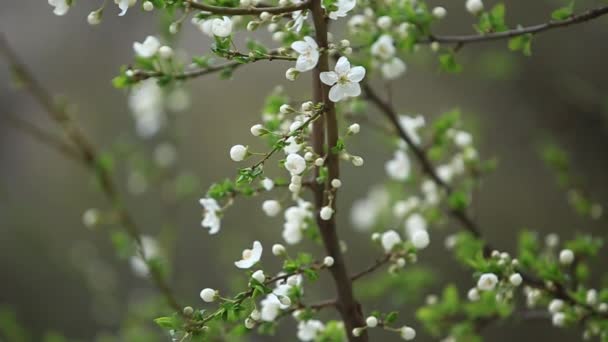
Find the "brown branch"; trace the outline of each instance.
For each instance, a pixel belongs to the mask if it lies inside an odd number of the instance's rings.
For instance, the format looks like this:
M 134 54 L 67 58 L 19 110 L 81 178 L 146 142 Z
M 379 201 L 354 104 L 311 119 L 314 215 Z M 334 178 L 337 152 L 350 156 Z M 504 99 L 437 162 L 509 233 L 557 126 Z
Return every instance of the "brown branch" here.
M 250 7 L 244 8 L 215 6 L 202 3 L 198 3 L 192 0 L 187 0 L 186 4 L 191 8 L 192 8 L 208 12 L 218 15 L 258 15 L 264 12 L 267 12 L 271 14 L 284 14 L 306 9 L 310 7 L 311 3 L 311 0 L 304 1 L 301 3 L 287 6 L 267 7 Z
M 119 221 L 136 245 L 138 256 L 144 260 L 149 267 L 150 274 L 154 283 L 163 295 L 170 306 L 180 314 L 183 308 L 177 301 L 166 281 L 158 269 L 149 263 L 142 244 L 140 231 L 135 222 L 125 207 L 109 171 L 99 163 L 98 152 L 81 130 L 70 117 L 64 107 L 57 105 L 52 97 L 31 73 L 9 46 L 7 41 L 0 34 L 0 52 L 6 59 L 15 74 L 24 87 L 45 110 L 49 117 L 58 124 L 65 133 L 67 138 L 79 152 L 79 156 L 82 161 L 95 175 L 100 184 L 102 190 L 110 202 L 117 214 Z
M 295 60 L 295 57 L 278 55 L 277 51 L 272 51 L 268 54 L 263 56 L 258 56 L 251 58 L 249 62 L 245 63 L 238 61 L 232 61 L 217 65 L 209 66 L 209 67 L 190 70 L 179 73 L 170 74 L 159 71 L 138 70 L 140 69 L 133 70 L 133 79 L 137 81 L 145 80 L 151 78 L 170 77 L 177 80 L 186 80 L 218 72 L 229 69 L 233 71 L 239 67 L 248 64 L 260 61 L 269 61 L 280 60 L 291 61 Z M 245 57 L 245 55 L 239 53 L 238 56 Z
M 29 122 L 12 115 L 6 113 L 2 115 L 7 122 L 20 131 L 45 145 L 49 146 L 70 159 L 79 163 L 82 163 L 82 159 L 80 153 L 69 144 L 59 138 Z
M 436 185 L 443 189 L 448 195 L 453 191 L 450 186 L 439 178 L 425 150 L 414 144 L 412 139 L 399 123 L 398 116 L 391 103 L 385 101 L 379 97 L 369 85 L 365 83 L 362 88 L 364 93 L 368 100 L 375 104 L 392 124 L 400 137 L 403 139 L 411 150 L 422 167 L 422 171 L 434 181 Z M 550 287 L 544 280 L 526 272 L 520 271 L 524 283 L 532 287 L 540 289 L 550 293 L 553 297 L 561 299 L 572 305 L 582 306 L 594 316 L 599 317 L 608 317 L 608 313 L 601 313 L 591 306 L 580 302 L 570 294 L 562 284 L 555 283 Z M 462 224 L 464 228 L 468 231 L 483 243 L 483 251 L 485 256 L 489 257 L 493 249 L 489 243 L 485 241 L 477 224 L 465 211 L 452 208 L 447 212 Z
M 326 142 L 328 148 L 326 163 L 328 171 L 327 181 L 323 184 L 318 184 L 314 187 L 316 212 L 316 219 L 326 253 L 334 259 L 334 265 L 329 269 L 335 284 L 337 295 L 337 307 L 344 323 L 347 336 L 349 341 L 368 341 L 367 331 L 356 338 L 352 333 L 353 329 L 365 325 L 361 307 L 354 295 L 351 281 L 340 245 L 340 241 L 337 234 L 335 215 L 329 220 L 320 219 L 319 211 L 325 204 L 324 193 L 330 189 L 328 181 L 339 177 L 339 159 L 337 154 L 331 152 L 332 147 L 337 146 L 338 130 L 335 106 L 328 98 L 329 87 L 320 81 L 320 73 L 329 70 L 328 40 L 328 26 L 321 0 L 313 0 L 311 6 L 312 17 L 315 29 L 315 39 L 321 51 L 320 57 L 316 66 L 313 70 L 313 99 L 315 103 L 323 102 L 325 113 L 325 122 L 318 120 L 313 124 L 312 145 L 315 153 L 319 155 L 325 155 L 324 147 Z M 332 204 L 335 211 L 336 205 L 335 192 Z M 319 176 L 319 168 L 317 167 L 315 173 Z
M 434 42 L 445 43 L 452 43 L 460 45 L 468 43 L 472 43 L 492 41 L 511 38 L 523 35 L 530 34 L 534 35 L 557 28 L 561 28 L 576 24 L 583 23 L 600 17 L 608 14 L 608 6 L 598 8 L 589 10 L 580 14 L 574 15 L 564 20 L 550 21 L 546 23 L 499 32 L 485 34 L 445 36 L 441 35 L 431 35 L 426 39 L 419 41 L 419 43 L 430 43 Z
M 351 281 L 355 281 L 367 275 L 372 273 L 390 261 L 392 257 L 392 253 L 388 253 L 383 257 L 379 259 L 378 259 L 371 265 L 367 268 L 351 276 Z

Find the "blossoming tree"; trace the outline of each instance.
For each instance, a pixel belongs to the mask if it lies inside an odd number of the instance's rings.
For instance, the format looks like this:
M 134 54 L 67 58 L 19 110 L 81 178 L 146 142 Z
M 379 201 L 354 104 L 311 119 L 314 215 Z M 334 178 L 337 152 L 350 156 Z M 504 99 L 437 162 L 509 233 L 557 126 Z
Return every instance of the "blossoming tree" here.
M 281 63 L 287 80 L 297 82 L 302 74 L 311 73 L 311 99 L 295 102 L 280 88 L 268 96 L 260 122 L 252 122 L 250 133 L 269 144 L 268 151 L 255 151 L 247 145 L 233 145 L 227 153 L 239 168 L 234 178 L 211 185 L 200 201 L 203 211 L 202 226 L 212 239 L 222 239 L 222 219 L 236 200 L 267 193 L 274 197 L 259 204 L 263 212 L 270 217 L 283 216 L 282 240 L 265 245 L 254 240 L 233 265 L 248 279 L 242 291 L 232 295 L 210 288 L 201 289 L 199 303 L 181 303 L 172 290 L 165 273 L 162 254 L 154 238 L 142 234 L 137 223 L 122 201 L 105 154 L 98 151 L 62 106 L 47 93 L 3 40 L 1 50 L 19 79 L 66 134 L 67 142 L 59 140 L 30 125 L 24 130 L 89 168 L 112 205 L 111 214 L 89 209 L 82 218 L 87 226 L 98 225 L 110 217 L 125 229 L 112 238 L 127 256 L 135 273 L 152 281 L 168 304 L 167 314 L 154 320 L 175 341 L 217 340 L 249 333 L 271 334 L 284 318 L 297 320 L 297 339 L 304 341 L 368 341 L 371 329 L 385 329 L 406 340 L 413 340 L 420 328 L 445 341 L 477 341 L 483 328 L 490 323 L 543 308 L 554 326 L 581 329 L 582 336 L 608 341 L 608 287 L 594 286 L 589 279 L 588 260 L 599 253 L 602 241 L 583 234 L 562 243 L 557 235 L 546 236 L 544 244 L 536 232 L 521 232 L 518 252 L 496 251 L 483 235 L 484 229 L 470 216 L 468 208 L 483 176 L 494 164 L 479 157 L 471 134 L 463 129 L 458 111 L 447 112 L 430 125 L 424 116 L 400 115 L 388 97 L 372 86 L 371 79 L 394 80 L 406 72 L 405 57 L 427 46 L 438 55 L 438 65 L 447 72 L 457 72 L 463 67 L 455 60 L 461 47 L 496 40 L 507 40 L 509 49 L 530 55 L 532 39 L 546 31 L 584 23 L 608 14 L 608 6 L 575 12 L 573 4 L 554 10 L 549 21 L 537 25 L 508 27 L 503 3 L 487 8 L 481 0 L 463 0 L 463 8 L 473 16 L 476 32 L 466 35 L 434 35 L 434 24 L 448 16 L 445 7 L 431 7 L 423 0 L 281 0 L 269 3 L 258 0 L 115 0 L 116 6 L 106 1 L 86 18 L 90 25 L 99 25 L 104 15 L 126 16 L 135 9 L 162 12 L 173 19 L 166 29 L 175 36 L 188 20 L 213 40 L 209 54 L 189 57 L 171 47 L 170 40 L 151 35 L 133 45 L 134 59 L 121 69 L 113 85 L 129 90 L 129 102 L 139 137 L 157 136 L 168 124 L 167 111 L 181 111 L 187 102 L 182 88 L 187 81 L 217 72 L 227 79 L 239 68 L 264 61 Z M 470 270 L 475 279 L 463 300 L 454 286 L 447 286 L 441 296 L 431 298 L 417 312 L 418 322 L 400 322 L 397 311 L 378 312 L 362 306 L 352 289 L 356 281 L 387 268 L 390 273 L 408 272 L 408 265 L 425 256 L 422 252 L 431 242 L 430 227 L 445 224 L 446 218 L 453 219 L 461 230 L 448 237 L 446 245 Z M 354 227 L 371 235 L 370 249 L 378 249 L 379 257 L 362 270 L 348 264 L 343 252 L 347 247 L 336 226 L 336 204 L 342 184 L 340 174 L 364 165 L 364 159 L 346 148 L 366 123 L 390 137 L 394 156 L 384 165 L 392 190 L 390 194 L 382 188 L 372 189 L 367 197 L 353 203 L 351 216 Z M 335 293 L 318 302 L 311 302 L 304 295 L 304 286 L 320 277 L 332 277 Z M 563 182 L 576 194 L 574 204 L 580 214 L 593 218 L 601 216 L 601 207 L 576 191 L 575 183 Z M 238 47 L 232 37 L 265 28 L 271 33 L 275 48 L 250 39 L 245 47 Z M 565 180 L 569 179 L 567 159 L 559 149 L 549 147 L 543 156 Z M 172 144 L 160 144 L 155 151 L 155 159 L 160 168 L 173 165 L 177 152 Z M 57 16 L 67 15 L 74 2 L 70 0 L 48 0 Z M 377 108 L 387 121 L 375 125 L 365 120 L 366 105 Z M 313 255 L 297 246 L 305 238 L 323 246 L 324 255 Z M 283 269 L 262 268 L 262 258 L 282 258 Z M 140 175 L 129 176 L 129 189 L 136 192 L 144 186 Z M 322 310 L 335 310 L 334 319 L 323 322 L 318 315 Z M 279 170 L 285 177 L 270 176 Z

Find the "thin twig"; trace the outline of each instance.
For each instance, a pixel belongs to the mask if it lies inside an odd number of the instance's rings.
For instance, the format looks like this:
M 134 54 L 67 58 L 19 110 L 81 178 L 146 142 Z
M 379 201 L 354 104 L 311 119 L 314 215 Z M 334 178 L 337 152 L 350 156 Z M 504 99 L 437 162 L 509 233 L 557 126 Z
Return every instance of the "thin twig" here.
M 0 35 L 0 53 L 4 56 L 24 87 L 45 110 L 49 117 L 59 125 L 68 139 L 79 152 L 79 156 L 82 161 L 95 175 L 100 184 L 102 190 L 110 202 L 117 214 L 119 221 L 136 245 L 138 255 L 148 266 L 152 280 L 163 295 L 170 306 L 180 314 L 183 307 L 178 302 L 159 269 L 153 266 L 147 257 L 142 243 L 140 231 L 132 217 L 125 207 L 109 171 L 99 163 L 98 152 L 81 129 L 75 123 L 70 117 L 64 107 L 57 105 L 50 94 L 33 76 L 26 66 L 22 64 L 17 56 L 9 46 L 4 37 Z
M 310 0 L 304 1 L 300 3 L 287 6 L 267 7 L 245 7 L 241 8 L 235 7 L 227 7 L 215 6 L 196 2 L 192 0 L 187 0 L 186 4 L 192 8 L 198 9 L 204 11 L 219 15 L 258 15 L 264 12 L 272 14 L 283 14 L 303 10 L 309 8 L 311 2 Z
M 452 36 L 446 35 L 430 35 L 428 38 L 418 41 L 418 43 L 430 43 L 434 42 L 445 43 L 452 43 L 460 45 L 472 43 L 492 41 L 511 38 L 523 35 L 530 34 L 535 35 L 547 31 L 558 28 L 566 27 L 572 25 L 586 22 L 608 14 L 608 6 L 598 8 L 589 10 L 580 14 L 572 16 L 563 20 L 550 21 L 546 23 L 499 32 L 485 34 L 465 35 L 456 35 Z

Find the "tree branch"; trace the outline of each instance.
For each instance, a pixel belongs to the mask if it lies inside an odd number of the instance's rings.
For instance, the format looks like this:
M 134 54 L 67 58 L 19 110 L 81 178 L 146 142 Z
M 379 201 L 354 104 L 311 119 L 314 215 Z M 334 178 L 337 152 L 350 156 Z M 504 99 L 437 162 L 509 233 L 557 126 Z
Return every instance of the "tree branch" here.
M 456 35 L 452 36 L 444 35 L 431 35 L 425 39 L 418 42 L 420 43 L 430 43 L 434 42 L 445 43 L 453 43 L 462 45 L 468 43 L 474 43 L 491 41 L 511 38 L 527 34 L 537 34 L 554 29 L 586 22 L 608 14 L 608 6 L 589 10 L 580 14 L 574 15 L 564 20 L 550 21 L 546 23 L 499 32 L 485 34 L 465 35 Z
M 4 37 L 0 35 L 0 53 L 4 56 L 24 87 L 45 110 L 51 119 L 59 125 L 71 142 L 79 152 L 79 156 L 82 161 L 95 175 L 100 184 L 102 190 L 110 202 L 117 215 L 119 221 L 136 245 L 138 255 L 148 266 L 152 280 L 172 308 L 181 314 L 182 309 L 158 268 L 151 265 L 146 255 L 141 239 L 140 231 L 135 222 L 125 207 L 109 171 L 99 163 L 98 152 L 81 130 L 72 120 L 64 108 L 55 103 L 52 97 L 34 77 L 9 46 Z
M 192 8 L 212 13 L 218 15 L 258 15 L 264 12 L 267 12 L 271 14 L 281 14 L 290 13 L 309 8 L 311 4 L 311 0 L 307 0 L 300 3 L 287 6 L 267 7 L 252 7 L 244 8 L 215 6 L 196 2 L 193 0 L 187 0 L 186 4 Z
M 358 338 L 352 334 L 353 328 L 365 326 L 361 307 L 354 295 L 351 281 L 340 246 L 334 214 L 330 220 L 324 220 L 320 218 L 319 211 L 325 204 L 324 195 L 329 188 L 329 181 L 339 178 L 339 162 L 338 155 L 332 152 L 332 147 L 337 146 L 338 130 L 335 106 L 328 98 L 329 87 L 320 81 L 320 73 L 329 70 L 328 40 L 327 36 L 328 30 L 327 22 L 321 0 L 313 0 L 311 6 L 313 21 L 315 29 L 316 41 L 321 52 L 317 65 L 313 70 L 313 99 L 315 103 L 323 102 L 325 113 L 325 122 L 318 120 L 313 125 L 312 145 L 316 154 L 325 155 L 324 147 L 327 142 L 327 154 L 326 165 L 328 169 L 328 176 L 325 184 L 318 184 L 314 187 L 316 211 L 316 219 L 327 255 L 333 257 L 334 265 L 329 269 L 334 281 L 337 293 L 337 308 L 343 320 L 349 341 L 368 341 L 368 336 L 366 330 Z M 334 211 L 336 202 L 335 197 L 332 203 Z M 315 173 L 319 176 L 319 168 L 317 167 Z
M 379 108 L 382 113 L 392 124 L 400 137 L 404 140 L 415 156 L 421 166 L 424 173 L 434 181 L 436 185 L 443 189 L 449 195 L 452 191 L 450 185 L 442 181 L 437 174 L 425 151 L 417 145 L 413 143 L 413 140 L 403 128 L 398 119 L 398 116 L 392 104 L 380 98 L 368 84 L 364 83 L 362 87 L 364 95 Z M 544 280 L 520 270 L 524 283 L 532 287 L 546 291 L 556 298 L 561 299 L 570 304 L 583 307 L 596 317 L 608 317 L 608 313 L 604 313 L 600 312 L 591 306 L 580 302 L 570 294 L 562 284 L 555 283 L 550 287 Z M 476 222 L 469 216 L 465 210 L 450 208 L 448 213 L 462 224 L 464 228 L 478 239 L 483 242 L 483 249 L 485 257 L 489 257 L 493 249 L 489 243 L 484 239 Z

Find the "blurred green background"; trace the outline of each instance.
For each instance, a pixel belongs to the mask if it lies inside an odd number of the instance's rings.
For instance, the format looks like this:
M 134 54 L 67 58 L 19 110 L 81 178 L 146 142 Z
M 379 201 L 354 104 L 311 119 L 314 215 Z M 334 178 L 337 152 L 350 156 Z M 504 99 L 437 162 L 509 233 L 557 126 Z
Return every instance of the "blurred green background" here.
M 409 72 L 393 86 L 395 103 L 402 113 L 423 113 L 429 121 L 442 112 L 458 107 L 473 132 L 483 158 L 498 157 L 499 169 L 485 179 L 472 210 L 488 239 L 501 249 L 513 250 L 517 231 L 525 227 L 545 233 L 558 232 L 566 238 L 581 230 L 605 237 L 606 219 L 593 222 L 576 215 L 568 205 L 565 193 L 557 187 L 553 174 L 537 155 L 538 144 L 552 136 L 572 157 L 573 171 L 581 176 L 590 196 L 602 204 L 607 204 L 608 134 L 608 17 L 590 23 L 546 33 L 534 39 L 532 57 L 509 52 L 504 41 L 467 46 L 457 55 L 465 70 L 457 76 L 439 72 L 436 60 L 428 50 L 407 58 Z M 164 340 L 162 332 L 137 314 L 155 290 L 148 282 L 133 275 L 126 261 L 117 259 L 105 229 L 94 231 L 85 228 L 80 220 L 85 209 L 109 207 L 84 169 L 0 121 L 0 306 L 13 312 L 34 341 L 53 330 L 73 340 L 89 341 L 143 325 L 152 336 L 144 340 Z M 56 17 L 45 1 L 14 1 L 1 4 L 0 30 L 48 89 L 69 99 L 79 121 L 99 148 L 108 149 L 117 141 L 137 141 L 136 149 L 149 157 L 161 139 L 135 140 L 125 92 L 113 89 L 110 80 L 132 57 L 132 43 L 158 32 L 158 19 L 135 8 L 124 18 L 116 17 L 111 5 L 101 25 L 90 28 L 85 17 L 96 5 L 79 0 L 66 17 Z M 229 291 L 236 280 L 244 281 L 231 263 L 253 239 L 260 239 L 267 248 L 280 240 L 281 220 L 263 217 L 260 198 L 241 200 L 227 212 L 220 235 L 210 236 L 200 226 L 201 210 L 196 196 L 167 209 L 162 188 L 152 187 L 140 195 L 125 193 L 128 207 L 146 234 L 168 236 L 163 240 L 172 260 L 171 282 L 181 301 L 202 308 L 198 293 L 205 286 Z M 236 143 L 257 144 L 248 132 L 251 125 L 258 122 L 265 95 L 280 84 L 292 98 L 302 100 L 310 97 L 309 81 L 289 82 L 284 78 L 285 63 L 277 62 L 241 67 L 231 80 L 219 80 L 216 74 L 189 82 L 192 108 L 175 117 L 179 156 L 178 165 L 200 179 L 198 192 L 201 197 L 211 183 L 234 175 L 236 166 L 228 157 L 228 149 Z M 384 180 L 384 162 L 392 157 L 381 138 L 363 125 L 363 131 L 348 148 L 367 159 L 364 168 L 344 167 L 338 220 L 341 237 L 350 245 L 346 256 L 352 271 L 362 269 L 381 253 L 370 246 L 368 234 L 353 233 L 348 217 L 350 203 Z M 457 225 L 431 232 L 432 246 L 420 255 L 421 266 L 430 266 L 437 273 L 416 299 L 406 287 L 380 300 L 364 301 L 365 309 L 401 310 L 401 321 L 421 330 L 412 315 L 428 294 L 437 293 L 447 282 L 455 281 L 463 291 L 472 285 L 471 275 L 443 248 L 443 237 L 457 229 Z M 551 329 L 549 319 L 490 326 L 483 335 L 490 341 L 534 340 L 541 337 L 559 341 L 580 340 L 578 332 Z M 13 88 L 4 62 L 0 70 L 0 112 L 22 117 L 50 130 L 57 130 L 28 95 Z M 546 21 L 560 1 L 516 1 L 506 2 L 508 24 L 533 24 Z M 471 33 L 472 18 L 464 13 L 464 1 L 429 1 L 433 5 L 444 5 L 450 13 L 436 31 L 446 33 Z M 209 52 L 209 39 L 188 23 L 184 27 L 178 46 L 192 54 Z M 332 297 L 332 285 L 325 279 L 310 287 L 311 298 Z M 295 341 L 292 322 L 275 337 L 251 337 L 251 341 Z M 119 184 L 126 184 L 126 167 L 119 160 L 116 175 Z M 576 9 L 598 6 L 599 1 L 579 1 Z M 372 337 L 388 341 L 396 336 L 372 332 Z M 269 34 L 263 31 L 256 33 L 259 39 L 270 43 Z M 376 112 L 369 113 L 374 120 L 384 120 Z M 604 264 L 598 264 L 597 273 L 607 270 Z M 419 340 L 431 340 L 422 333 Z M 125 334 L 117 340 L 131 340 Z M 245 33 L 238 33 L 242 43 Z

